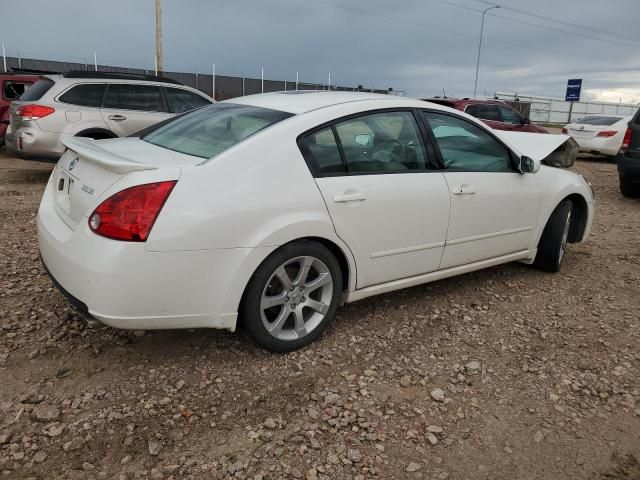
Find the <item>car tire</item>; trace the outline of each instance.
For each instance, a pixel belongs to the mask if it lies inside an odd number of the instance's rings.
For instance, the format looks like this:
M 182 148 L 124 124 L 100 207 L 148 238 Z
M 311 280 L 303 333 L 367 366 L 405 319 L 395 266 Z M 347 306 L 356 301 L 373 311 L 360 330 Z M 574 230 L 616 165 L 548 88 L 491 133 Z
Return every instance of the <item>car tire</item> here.
M 341 298 L 343 287 L 342 273 L 339 263 L 331 251 L 317 241 L 301 240 L 284 245 L 271 254 L 258 268 L 252 277 L 245 291 L 240 310 L 240 325 L 258 345 L 269 351 L 281 353 L 297 350 L 317 340 L 335 317 Z
M 630 198 L 636 198 L 640 197 L 640 184 L 636 184 L 627 178 L 622 176 L 619 178 L 620 190 L 623 196 Z
M 548 272 L 557 272 L 560 270 L 566 249 L 570 230 L 571 220 L 573 209 L 573 203 L 569 200 L 563 200 L 556 208 L 551 215 L 545 227 L 538 245 L 537 253 L 533 265 L 537 269 Z

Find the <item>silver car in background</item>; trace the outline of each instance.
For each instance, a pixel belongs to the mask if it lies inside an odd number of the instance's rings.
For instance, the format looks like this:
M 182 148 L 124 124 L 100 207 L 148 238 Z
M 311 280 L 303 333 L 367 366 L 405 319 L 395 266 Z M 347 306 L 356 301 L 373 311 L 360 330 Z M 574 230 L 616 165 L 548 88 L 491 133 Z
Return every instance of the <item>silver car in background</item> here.
M 25 158 L 46 158 L 57 159 L 66 151 L 61 139 L 74 136 L 101 139 L 127 136 L 176 115 L 213 103 L 211 98 L 199 91 L 169 78 L 162 77 L 104 72 L 73 71 L 62 75 L 44 75 L 11 106 L 10 121 L 6 136 L 6 143 L 9 150 Z

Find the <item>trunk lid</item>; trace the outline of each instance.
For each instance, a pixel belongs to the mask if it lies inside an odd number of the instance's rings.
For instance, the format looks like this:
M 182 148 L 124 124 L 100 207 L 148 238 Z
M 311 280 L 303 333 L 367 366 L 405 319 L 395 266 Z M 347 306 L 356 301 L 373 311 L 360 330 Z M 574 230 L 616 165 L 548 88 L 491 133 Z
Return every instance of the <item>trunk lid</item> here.
M 96 141 L 88 138 L 71 137 L 63 139 L 63 144 L 69 148 L 59 161 L 53 175 L 56 210 L 63 220 L 73 229 L 96 208 L 102 194 L 116 182 L 129 173 L 166 168 L 170 169 L 197 165 L 202 159 L 164 149 L 135 138 L 100 140 Z

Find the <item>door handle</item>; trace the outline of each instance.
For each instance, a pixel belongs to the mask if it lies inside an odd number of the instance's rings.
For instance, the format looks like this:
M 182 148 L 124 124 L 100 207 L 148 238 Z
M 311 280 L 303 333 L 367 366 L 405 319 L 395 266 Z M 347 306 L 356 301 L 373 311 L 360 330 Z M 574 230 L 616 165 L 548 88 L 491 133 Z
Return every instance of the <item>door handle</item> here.
M 126 120 L 126 117 L 122 115 L 116 114 L 114 115 L 109 115 L 109 117 L 108 118 L 113 121 L 120 122 Z
M 335 203 L 340 203 L 356 201 L 362 201 L 366 200 L 366 194 L 359 192 L 355 192 L 351 193 L 347 193 L 340 195 L 335 195 L 333 199 Z
M 452 193 L 454 194 L 452 195 L 468 195 L 475 194 L 476 190 L 472 187 L 468 185 L 462 185 L 453 189 Z

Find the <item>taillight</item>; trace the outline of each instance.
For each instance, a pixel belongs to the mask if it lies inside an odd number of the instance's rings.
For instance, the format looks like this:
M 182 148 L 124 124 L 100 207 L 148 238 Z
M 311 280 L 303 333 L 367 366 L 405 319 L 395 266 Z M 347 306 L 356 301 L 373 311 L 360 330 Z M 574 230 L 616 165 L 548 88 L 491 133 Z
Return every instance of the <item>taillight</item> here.
M 47 106 L 37 105 L 27 105 L 19 107 L 16 111 L 16 115 L 23 117 L 23 119 L 28 120 L 32 120 L 45 117 L 55 112 L 55 109 Z
M 89 218 L 89 226 L 94 233 L 109 238 L 117 240 L 140 242 L 146 241 L 156 219 L 177 181 L 166 181 L 135 186 L 121 191 L 110 197 L 98 206 Z
M 614 136 L 619 132 L 615 131 L 599 131 L 596 136 L 599 137 L 610 137 Z
M 562 134 L 567 134 L 568 132 L 567 128 L 562 128 L 561 131 Z
M 624 136 L 620 150 L 621 152 L 626 153 L 629 149 L 631 142 L 632 132 L 631 128 L 627 128 L 627 129 Z

